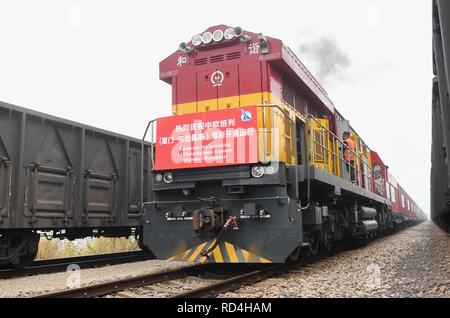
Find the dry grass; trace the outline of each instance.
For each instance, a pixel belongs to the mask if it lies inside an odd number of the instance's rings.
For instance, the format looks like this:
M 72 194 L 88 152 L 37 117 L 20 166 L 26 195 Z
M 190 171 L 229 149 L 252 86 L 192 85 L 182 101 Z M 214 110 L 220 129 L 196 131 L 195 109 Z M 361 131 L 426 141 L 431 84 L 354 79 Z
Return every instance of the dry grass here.
M 106 253 L 111 253 L 124 252 L 138 250 L 137 242 L 134 238 L 130 237 L 131 238 L 104 238 L 88 239 L 86 246 L 83 250 L 82 255 L 88 255 Z
M 40 242 L 39 243 L 38 253 L 36 257 L 36 259 L 47 259 L 64 257 L 65 252 L 65 248 L 63 248 L 60 244 L 64 242 L 58 239 L 50 240 L 44 239 L 46 238 L 41 238 Z
M 138 250 L 138 245 L 133 236 L 129 238 L 90 238 L 72 241 L 55 239 L 49 240 L 41 238 L 39 245 L 38 253 L 36 259 L 45 259 L 91 255 L 105 253 L 111 253 L 124 252 Z

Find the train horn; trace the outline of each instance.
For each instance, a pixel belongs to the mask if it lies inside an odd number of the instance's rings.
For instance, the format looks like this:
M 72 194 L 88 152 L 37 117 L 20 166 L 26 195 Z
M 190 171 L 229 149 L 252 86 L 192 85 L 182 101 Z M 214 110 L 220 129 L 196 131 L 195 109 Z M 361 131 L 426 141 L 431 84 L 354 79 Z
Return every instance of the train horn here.
M 241 42 L 244 43 L 248 43 L 251 39 L 252 38 L 248 35 L 244 34 L 242 28 L 238 26 L 238 27 L 233 28 L 234 33 L 235 37 L 239 37 Z
M 243 31 L 241 27 L 238 26 L 238 27 L 233 28 L 234 36 L 237 37 L 241 37 L 243 35 Z
M 194 49 L 192 47 L 186 46 L 188 45 L 184 42 L 181 42 L 179 46 L 179 50 L 189 55 L 190 54 L 192 53 Z

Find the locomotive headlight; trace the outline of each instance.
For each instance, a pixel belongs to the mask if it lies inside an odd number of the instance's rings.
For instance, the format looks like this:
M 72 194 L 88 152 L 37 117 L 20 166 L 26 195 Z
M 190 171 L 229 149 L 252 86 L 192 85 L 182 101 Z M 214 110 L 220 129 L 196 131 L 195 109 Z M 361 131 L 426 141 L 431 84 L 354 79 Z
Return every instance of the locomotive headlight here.
M 202 44 L 202 36 L 200 35 L 195 35 L 192 39 L 191 41 L 194 46 L 198 46 Z
M 157 182 L 161 182 L 163 180 L 163 176 L 161 174 L 157 174 L 155 177 L 155 179 Z
M 172 173 L 168 172 L 169 173 L 165 173 L 163 177 L 165 183 L 172 183 L 173 181 L 173 177 Z
M 205 32 L 202 36 L 202 42 L 205 44 L 209 44 L 213 40 L 213 36 L 211 32 Z
M 268 166 L 266 169 L 266 173 L 270 175 L 274 174 L 275 172 L 275 168 L 272 166 Z
M 264 167 L 260 166 L 253 166 L 251 170 L 251 173 L 254 178 L 261 178 L 264 174 Z
M 215 42 L 219 42 L 220 41 L 224 38 L 224 34 L 222 30 L 216 30 L 213 34 L 213 39 Z

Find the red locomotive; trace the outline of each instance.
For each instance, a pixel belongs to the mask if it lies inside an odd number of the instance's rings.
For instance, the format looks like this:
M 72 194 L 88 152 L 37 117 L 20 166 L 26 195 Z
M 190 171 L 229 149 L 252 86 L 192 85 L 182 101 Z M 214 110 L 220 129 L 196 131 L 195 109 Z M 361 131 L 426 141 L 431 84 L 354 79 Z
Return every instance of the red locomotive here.
M 324 89 L 290 49 L 281 40 L 219 24 L 193 37 L 190 42 L 181 44 L 178 50 L 160 63 L 160 78 L 172 86 L 172 116 L 153 121 L 149 125 L 156 133 L 152 172 L 152 199 L 145 203 L 144 243 L 158 258 L 206 262 L 285 262 L 288 258 L 295 259 L 302 248 L 307 248 L 313 255 L 321 247 L 331 249 L 336 241 L 349 237 L 360 239 L 371 238 L 390 229 L 398 222 L 421 219 L 421 210 L 391 175 L 378 154 L 370 149 L 349 123 L 336 109 Z

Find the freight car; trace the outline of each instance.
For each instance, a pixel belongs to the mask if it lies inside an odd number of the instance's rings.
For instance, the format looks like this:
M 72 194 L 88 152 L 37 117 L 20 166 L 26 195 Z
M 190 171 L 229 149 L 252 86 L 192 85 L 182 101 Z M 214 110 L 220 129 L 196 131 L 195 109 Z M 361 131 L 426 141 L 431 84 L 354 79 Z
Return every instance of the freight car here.
M 450 2 L 442 0 L 433 0 L 433 68 L 434 76 L 432 84 L 432 150 L 431 159 L 432 163 L 431 172 L 431 216 L 434 221 L 445 229 L 450 232 L 450 160 L 448 160 L 450 145 L 450 102 L 449 98 L 450 84 L 449 80 L 450 76 Z
M 194 37 L 189 43 L 181 43 L 178 50 L 160 63 L 160 78 L 172 87 L 172 116 L 157 119 L 149 123 L 145 138 L 151 131 L 155 150 L 151 152 L 153 162 L 151 177 L 152 200 L 144 203 L 144 243 L 158 258 L 206 262 L 284 262 L 298 257 L 303 248 L 314 254 L 321 248 L 331 249 L 336 241 L 346 238 L 363 239 L 372 238 L 407 219 L 415 219 L 419 208 L 394 179 L 378 154 L 370 148 L 335 107 L 324 89 L 291 50 L 281 40 L 219 24 Z
M 147 162 L 143 164 L 143 148 L 149 148 L 142 141 L 44 114 L 9 104 L 0 102 L 0 264 L 10 264 L 19 267 L 28 265 L 36 256 L 38 243 L 42 233 L 47 237 L 73 239 L 94 236 L 117 237 L 135 235 L 142 237 L 141 232 L 142 218 L 141 207 L 142 197 L 150 190 L 142 188 L 144 173 L 143 166 L 149 166 L 148 155 L 144 158 Z

